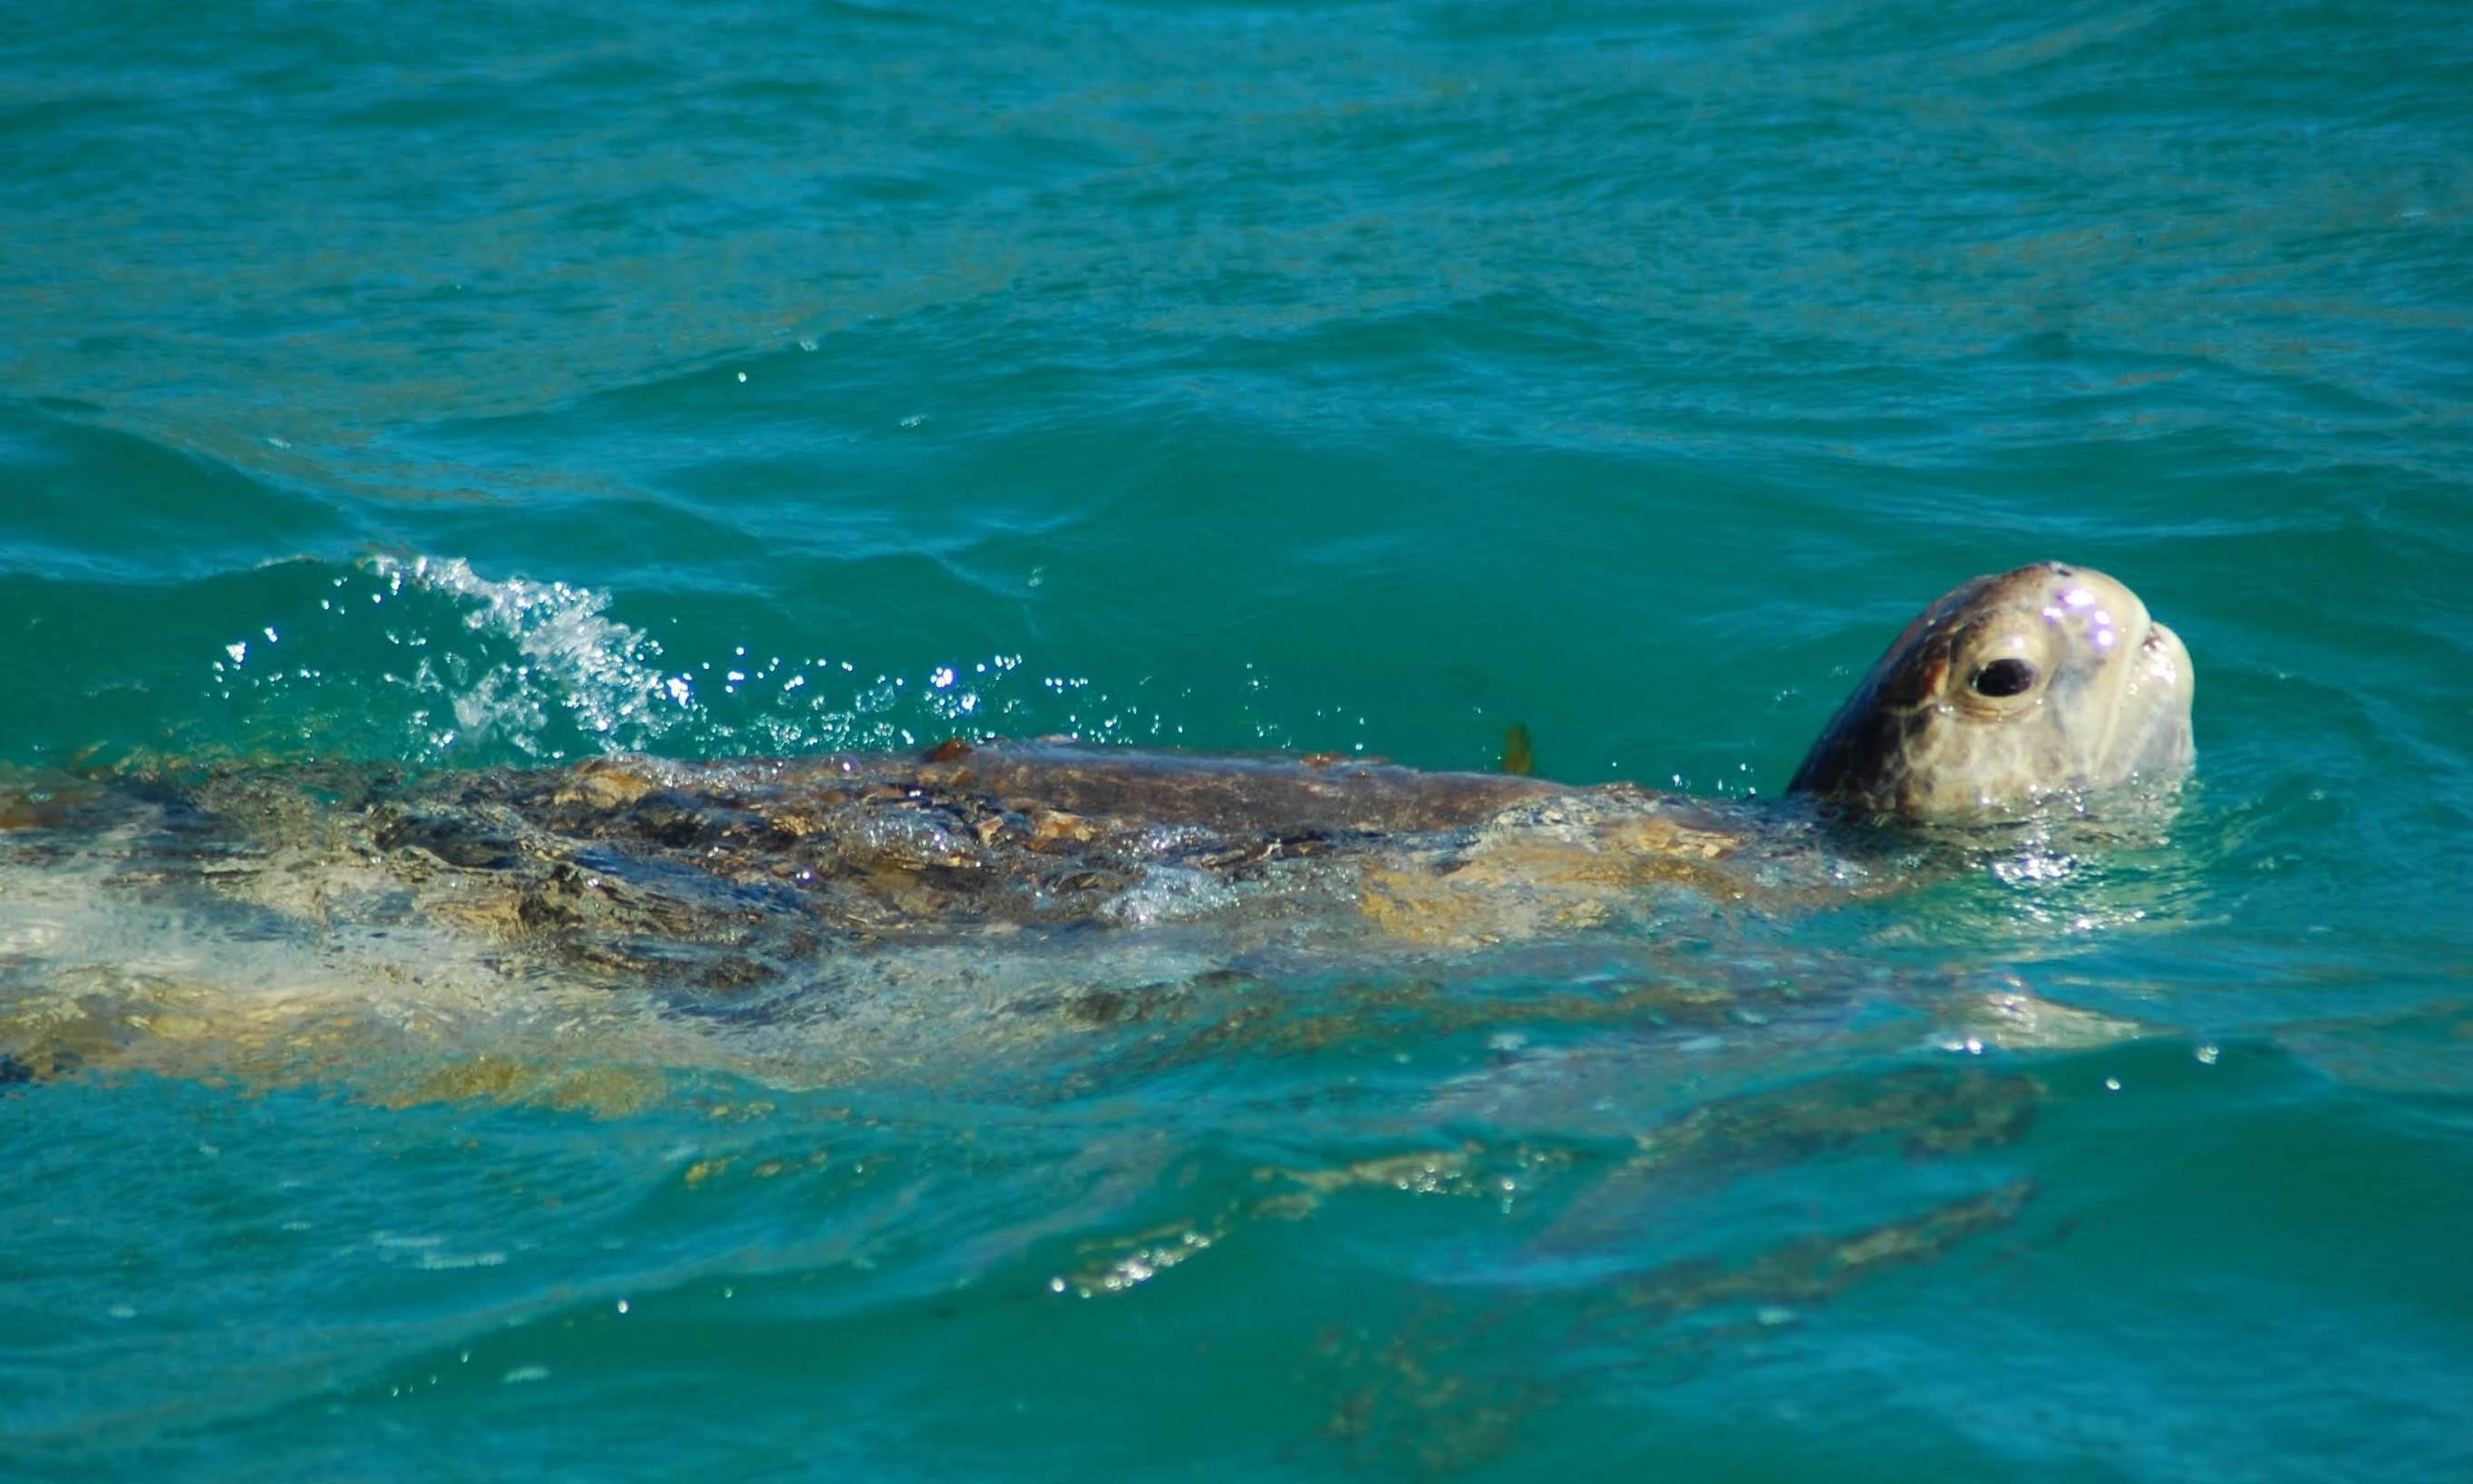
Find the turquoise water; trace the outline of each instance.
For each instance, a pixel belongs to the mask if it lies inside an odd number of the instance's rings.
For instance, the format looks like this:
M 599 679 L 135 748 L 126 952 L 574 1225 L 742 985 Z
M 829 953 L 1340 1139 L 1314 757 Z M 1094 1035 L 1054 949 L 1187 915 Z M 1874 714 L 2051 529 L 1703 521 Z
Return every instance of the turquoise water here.
M 2199 777 L 2165 837 L 2076 853 L 2025 849 L 1909 895 L 1640 945 L 1431 968 L 1413 989 L 1337 965 L 1161 1024 L 1102 1027 L 1063 1065 L 953 1034 L 938 1056 L 752 1076 L 645 1046 L 498 1077 L 459 1045 L 436 1076 L 89 1073 L 0 1091 L 12 1219 L 0 1227 L 0 1462 L 11 1478 L 1477 1477 L 2461 1479 L 2473 1472 L 2473 31 L 2454 5 L 1925 6 L 595 4 L 49 7 L 0 37 L 0 763 L 97 769 L 228 755 L 492 767 L 633 749 L 687 757 L 927 743 L 958 731 L 1221 748 L 1361 749 L 1429 767 L 1489 767 L 1520 720 L 1551 777 L 1773 795 L 1849 682 L 1917 607 L 1970 574 L 2052 557 L 2114 572 L 2186 637 L 2198 666 Z M 14 923 L 111 923 L 114 901 L 17 875 Z M 0 994 L 54 988 L 35 940 L 0 943 Z

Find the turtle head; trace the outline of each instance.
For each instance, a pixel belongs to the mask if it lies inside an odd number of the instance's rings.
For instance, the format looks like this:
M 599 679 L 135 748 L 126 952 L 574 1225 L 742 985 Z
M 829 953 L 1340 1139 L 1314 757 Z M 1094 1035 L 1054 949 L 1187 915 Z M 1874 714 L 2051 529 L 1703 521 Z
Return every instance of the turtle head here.
M 1788 788 L 1843 807 L 1925 820 L 2017 814 L 2053 796 L 2098 792 L 2143 778 L 2170 778 L 2186 770 L 2194 754 L 2190 716 L 2194 678 L 2185 646 L 2123 584 L 2090 569 L 2048 562 L 1977 579 L 1941 597 L 1901 634 L 1838 710 L 1804 760 Z

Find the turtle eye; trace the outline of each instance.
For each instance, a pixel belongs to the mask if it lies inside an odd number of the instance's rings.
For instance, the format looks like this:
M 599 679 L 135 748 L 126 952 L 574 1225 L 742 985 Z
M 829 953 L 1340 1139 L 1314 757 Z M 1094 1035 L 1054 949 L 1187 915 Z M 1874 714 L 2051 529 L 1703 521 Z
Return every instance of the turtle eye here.
M 2005 658 L 1988 662 L 1976 672 L 1970 685 L 1977 694 L 1989 698 L 2007 698 L 2023 694 L 2033 687 L 2037 680 L 2037 671 L 2033 664 L 2022 658 Z

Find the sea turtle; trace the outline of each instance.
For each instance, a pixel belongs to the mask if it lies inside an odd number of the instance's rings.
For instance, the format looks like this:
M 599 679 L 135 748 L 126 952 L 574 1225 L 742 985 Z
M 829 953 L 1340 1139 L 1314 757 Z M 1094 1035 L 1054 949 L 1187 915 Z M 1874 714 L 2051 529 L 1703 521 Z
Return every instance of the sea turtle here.
M 1928 1261 L 2020 1221 L 2036 1188 L 2012 1152 L 2048 1099 L 2031 1069 L 1946 1054 L 1943 1011 L 2029 996 L 1965 985 L 1922 1026 L 1874 996 L 1887 968 L 1840 951 L 1781 966 L 1768 927 L 1812 905 L 1905 883 L 1911 833 L 1869 821 L 2005 818 L 2181 770 L 2190 760 L 2188 657 L 2121 585 L 2086 570 L 2043 564 L 1972 582 L 1935 604 L 1889 648 L 1811 751 L 1786 801 L 1715 801 L 1506 775 L 1428 773 L 1344 757 L 1217 757 L 1043 743 L 948 743 L 925 752 L 693 763 L 613 756 L 560 768 L 428 774 L 349 765 L 226 766 L 46 779 L 0 796 L 0 1100 L 93 1064 L 249 1085 L 340 1087 L 381 1104 L 506 1102 L 612 1116 L 672 1104 L 661 1137 L 681 1192 L 784 1176 L 801 1219 L 871 1233 L 987 1187 L 1056 1203 L 972 1237 L 986 1263 L 1063 1250 L 1044 1294 L 1103 1295 L 1345 1200 L 1354 1241 L 1383 1191 L 1455 1195 L 1473 1245 L 1519 1208 L 1540 1256 L 1516 1270 L 1596 1274 L 1560 1354 L 1683 1357 L 1776 1328 L 1882 1270 Z M 1546 1304 L 1528 1287 L 1440 1283 L 1407 1322 L 1322 1330 L 1299 1365 L 1335 1394 L 1333 1435 L 1460 1463 L 1545 1395 L 1499 1356 Z M 1199 1080 L 1241 1128 L 1213 1143 L 1163 1114 Z M 882 1167 L 900 1191 L 893 1206 L 828 1207 Z M 1674 1235 L 1701 1211 L 1733 1235 L 1720 1261 Z M 988 1184 L 984 1172 L 1036 1160 L 1056 1184 Z M 1858 1161 L 1947 1161 L 1909 1184 Z M 1227 1158 L 1267 1160 L 1233 1184 L 1212 1173 Z M 993 1114 L 1071 1100 L 1061 1120 Z M 1782 1185 L 1781 1164 L 1838 1166 Z M 730 1125 L 780 1117 L 760 1139 Z
M 94 943 L 81 971 L 124 977 L 148 954 L 101 931 L 60 926 L 103 894 L 154 900 L 186 933 L 221 912 L 256 915 L 180 962 L 232 969 L 266 941 L 312 939 L 353 994 L 462 959 L 522 980 L 627 986 L 724 1014 L 773 1004 L 859 962 L 948 991 L 995 953 L 1068 955 L 1073 976 L 1130 937 L 1174 945 L 1188 969 L 1284 950 L 1462 949 L 1642 923 L 1689 904 L 1790 905 L 1885 885 L 1837 848 L 1839 820 L 2005 818 L 2143 779 L 2172 779 L 2191 761 L 2191 667 L 2181 643 L 2119 582 L 2086 569 L 2046 562 L 1970 582 L 1938 600 L 1891 645 L 1824 731 L 1789 785 L 1812 804 L 1696 800 L 1618 783 L 1584 788 L 1506 774 L 1433 773 L 1335 755 L 1218 756 L 1040 742 L 951 742 L 925 752 L 693 762 L 613 755 L 564 767 L 411 775 L 372 767 L 228 767 L 87 781 L 0 808 L 0 862 L 38 867 L 14 894 L 18 939 L 51 945 L 20 962 L 61 983 L 69 943 Z M 0 1014 L 0 1050 L 23 1069 L 40 1055 Z M 0 943 L 10 942 L 10 891 L 0 890 Z

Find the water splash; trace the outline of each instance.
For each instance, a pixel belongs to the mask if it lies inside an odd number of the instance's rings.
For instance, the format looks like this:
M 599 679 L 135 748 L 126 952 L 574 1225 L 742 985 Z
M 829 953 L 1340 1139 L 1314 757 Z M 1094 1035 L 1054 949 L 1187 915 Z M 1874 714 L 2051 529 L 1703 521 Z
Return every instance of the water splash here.
M 266 590 L 242 623 L 201 630 L 208 699 L 231 707 L 226 727 L 246 753 L 361 756 L 473 766 L 557 761 L 619 751 L 704 756 L 900 750 L 955 737 L 1066 735 L 1095 744 L 1181 743 L 1192 686 L 1143 679 L 1128 688 L 1104 687 L 1090 677 L 1037 667 L 1020 652 L 910 657 L 906 662 L 861 651 L 837 659 L 786 634 L 724 636 L 686 629 L 660 640 L 611 612 L 619 600 L 606 589 L 554 579 L 483 575 L 468 560 L 408 553 L 361 557 L 341 572 L 307 562 L 261 568 Z M 1245 714 L 1272 746 L 1291 738 L 1250 709 Z
M 466 606 L 465 625 L 473 632 L 513 641 L 516 655 L 473 674 L 468 664 L 424 660 L 414 677 L 416 687 L 447 693 L 458 730 L 439 739 L 443 748 L 461 738 L 495 737 L 534 756 L 551 751 L 542 740 L 553 706 L 570 714 L 580 728 L 614 748 L 643 748 L 696 713 L 697 706 L 691 679 L 664 673 L 658 664 L 663 651 L 658 641 L 607 614 L 612 599 L 604 590 L 559 582 L 484 578 L 463 559 L 378 556 L 361 564 L 396 595 L 410 587 L 446 596 Z

